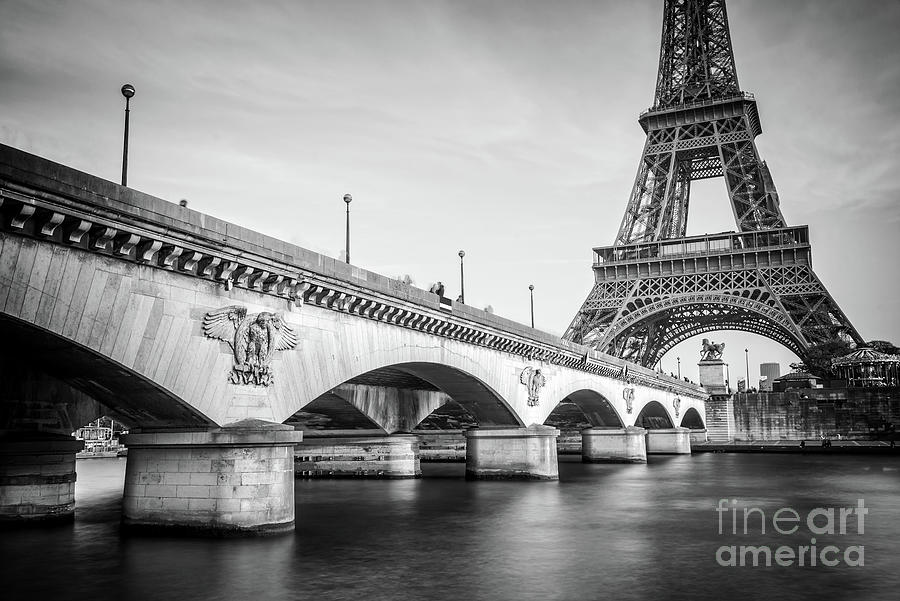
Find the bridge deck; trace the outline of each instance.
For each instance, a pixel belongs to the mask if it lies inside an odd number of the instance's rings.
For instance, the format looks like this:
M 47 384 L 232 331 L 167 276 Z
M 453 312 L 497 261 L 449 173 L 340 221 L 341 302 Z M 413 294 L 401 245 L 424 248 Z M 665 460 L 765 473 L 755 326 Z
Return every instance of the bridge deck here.
M 702 388 L 628 362 L 461 303 L 452 303 L 450 310 L 443 308 L 437 295 L 384 276 L 164 200 L 76 170 L 4 145 L 0 145 L 0 209 L 3 229 L 181 273 L 284 297 L 288 301 L 311 302 L 322 306 L 462 340 L 600 375 L 626 378 L 635 383 L 700 399 L 707 396 Z

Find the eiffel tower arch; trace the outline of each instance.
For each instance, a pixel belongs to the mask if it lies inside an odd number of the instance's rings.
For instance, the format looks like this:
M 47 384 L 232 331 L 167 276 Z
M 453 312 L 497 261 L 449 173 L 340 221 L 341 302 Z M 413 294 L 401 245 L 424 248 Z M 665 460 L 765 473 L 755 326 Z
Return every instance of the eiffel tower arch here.
M 774 339 L 802 357 L 811 345 L 838 337 L 859 342 L 863 340 L 813 271 L 807 225 L 788 227 L 781 212 L 778 194 L 766 163 L 760 158 L 754 139 L 763 132 L 755 98 L 739 87 L 724 0 L 665 0 L 660 58 L 653 106 L 640 114 L 638 121 L 647 136 L 633 188 L 613 246 L 593 248 L 595 284 L 564 335 L 567 339 L 653 367 L 672 346 L 696 334 L 725 329 L 746 331 Z M 691 181 L 723 177 L 737 227 L 734 233 L 686 237 Z

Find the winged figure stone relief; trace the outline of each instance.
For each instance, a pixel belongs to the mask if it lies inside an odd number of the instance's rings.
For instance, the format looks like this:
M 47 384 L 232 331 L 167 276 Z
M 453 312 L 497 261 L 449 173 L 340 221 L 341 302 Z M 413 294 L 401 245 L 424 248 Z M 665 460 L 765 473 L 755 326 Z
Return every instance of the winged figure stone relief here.
M 280 313 L 263 312 L 248 315 L 246 306 L 229 306 L 206 313 L 203 320 L 203 331 L 207 337 L 222 340 L 228 343 L 233 353 L 234 363 L 230 377 L 231 383 L 264 386 L 269 386 L 274 380 L 270 365 L 275 351 L 291 349 L 295 347 L 298 341 L 296 334 L 285 321 Z

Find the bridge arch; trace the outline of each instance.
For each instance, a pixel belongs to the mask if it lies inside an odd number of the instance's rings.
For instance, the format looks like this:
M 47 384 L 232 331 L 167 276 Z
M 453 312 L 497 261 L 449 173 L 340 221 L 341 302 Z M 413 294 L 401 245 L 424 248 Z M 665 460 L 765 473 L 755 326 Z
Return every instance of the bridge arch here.
M 397 368 L 429 382 L 448 395 L 477 419 L 481 425 L 525 425 L 514 410 L 503 397 L 483 380 L 463 369 L 435 363 L 416 362 L 398 365 Z
M 445 364 L 423 361 L 389 364 L 355 375 L 312 401 L 304 404 L 299 410 L 312 406 L 326 407 L 329 398 L 338 398 L 354 407 L 369 420 L 387 433 L 411 431 L 436 410 L 450 402 L 455 402 L 481 426 L 524 426 L 523 422 L 516 412 L 502 396 L 482 379 L 466 370 Z
M 614 405 L 601 393 L 593 389 L 581 388 L 570 393 L 561 400 L 552 410 L 543 423 L 550 425 L 557 425 L 571 420 L 571 411 L 566 411 L 567 407 L 577 408 L 592 427 L 611 427 L 620 428 L 624 427 L 624 423 Z
M 80 428 L 80 422 L 97 410 L 94 402 L 110 409 L 112 416 L 131 427 L 176 428 L 203 428 L 215 425 L 210 418 L 175 395 L 128 367 L 92 349 L 49 330 L 0 312 L 0 338 L 3 342 L 0 358 L 3 370 L 16 369 L 28 370 L 29 376 L 17 372 L 16 377 L 3 379 L 29 389 L 24 402 L 33 406 L 56 402 L 63 405 L 72 425 Z M 0 395 L 9 396 L 10 390 L 0 390 Z M 7 408 L 5 418 L 10 419 L 11 409 Z M 0 423 L 0 428 L 15 425 Z
M 674 422 L 671 415 L 665 406 L 658 401 L 652 400 L 645 404 L 638 414 L 635 420 L 635 426 L 642 427 L 648 429 L 668 429 L 674 427 Z
M 716 293 L 691 294 L 677 297 L 641 299 L 634 300 L 604 335 L 599 346 L 612 354 L 621 355 L 628 338 L 635 337 L 642 338 L 651 332 L 650 341 L 642 350 L 639 362 L 646 366 L 654 366 L 665 353 L 677 344 L 693 336 L 707 332 L 723 330 L 737 330 L 761 335 L 781 344 L 802 358 L 808 345 L 800 333 L 796 331 L 782 310 L 775 306 L 776 301 L 769 294 L 758 291 L 745 291 L 740 294 Z
M 686 410 L 681 421 L 681 426 L 693 429 L 705 429 L 706 427 L 700 413 L 695 408 L 691 407 Z

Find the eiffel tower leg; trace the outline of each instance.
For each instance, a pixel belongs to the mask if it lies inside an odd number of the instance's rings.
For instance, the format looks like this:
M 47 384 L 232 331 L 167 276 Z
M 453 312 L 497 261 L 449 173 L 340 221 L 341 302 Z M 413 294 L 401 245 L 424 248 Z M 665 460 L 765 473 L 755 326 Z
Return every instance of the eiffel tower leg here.
M 779 205 L 778 196 L 767 167 L 764 162 L 760 160 L 747 116 L 746 115 L 716 122 L 716 136 L 720 158 L 737 226 L 742 231 L 752 231 L 786 227 Z
M 642 156 L 634 186 L 617 238 L 617 243 L 628 243 L 655 239 L 658 230 L 663 227 L 666 208 L 670 206 L 677 187 L 673 185 L 678 164 L 673 151 L 654 154 L 648 154 L 647 149 L 651 143 L 650 138 Z
M 813 271 L 808 265 L 794 268 L 773 268 L 761 270 L 761 275 L 765 278 L 767 286 L 773 293 L 807 344 L 812 345 L 836 339 L 842 339 L 858 343 L 865 342 Z
M 683 237 L 686 233 L 690 186 L 690 177 L 689 163 L 680 160 L 675 166 L 675 173 L 669 175 L 669 188 L 667 192 L 662 214 L 656 233 L 655 239 L 666 239 Z
M 597 343 L 608 328 L 619 316 L 622 308 L 638 286 L 634 282 L 624 281 L 598 281 L 591 290 L 563 337 L 579 344 L 583 344 L 604 352 L 619 355 L 621 350 L 616 351 L 605 346 L 601 348 Z M 620 346 L 625 346 L 623 340 Z

